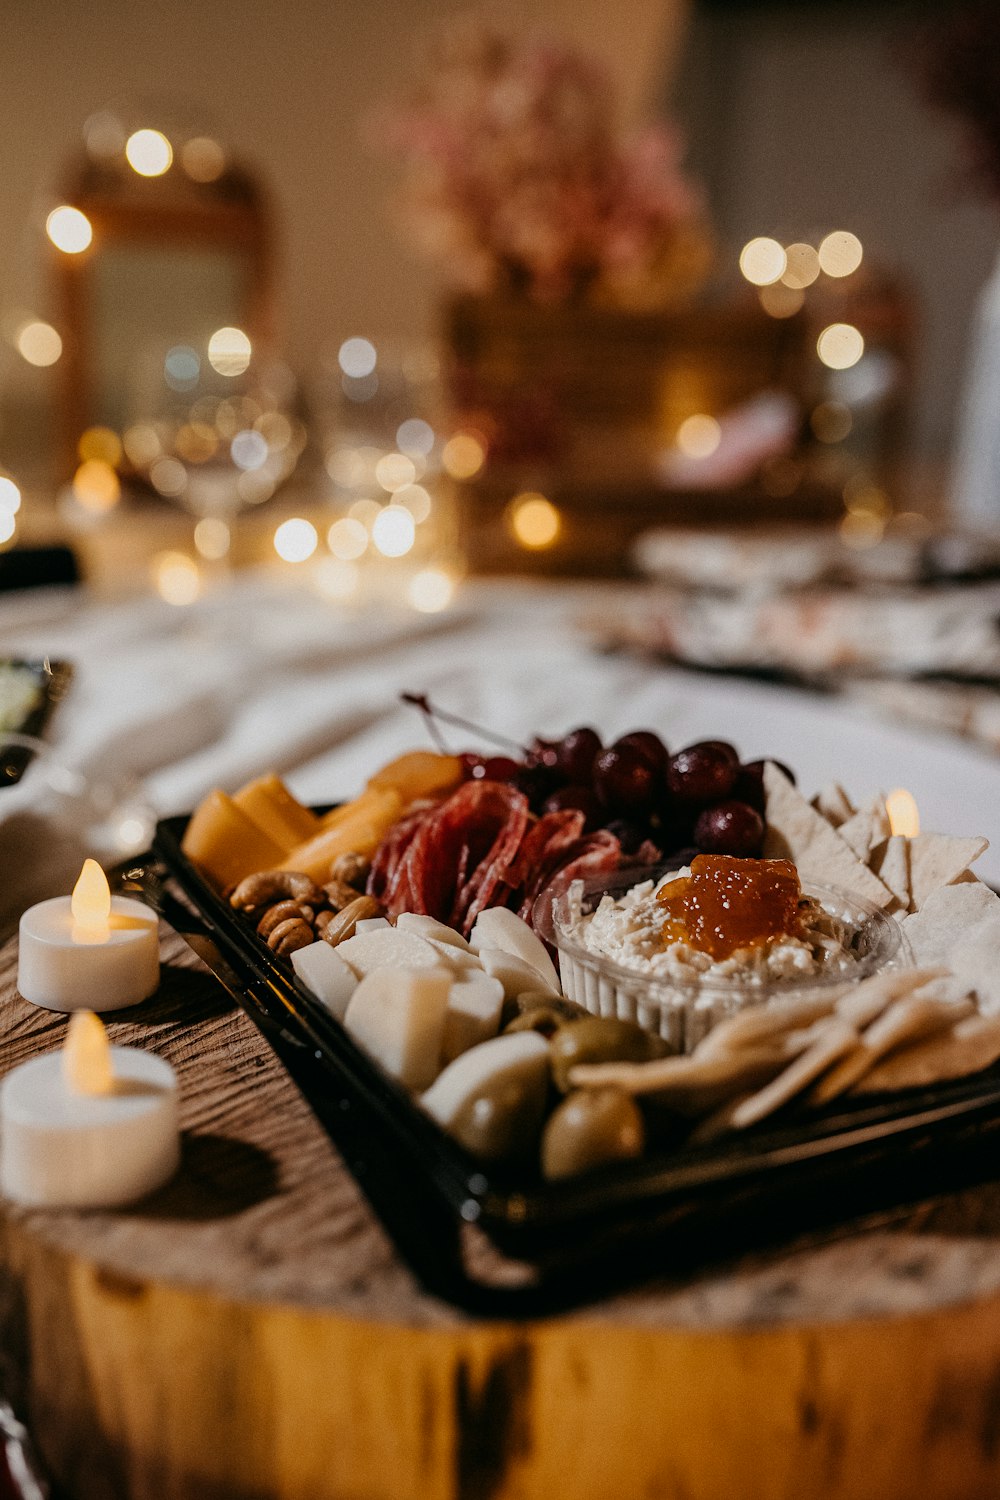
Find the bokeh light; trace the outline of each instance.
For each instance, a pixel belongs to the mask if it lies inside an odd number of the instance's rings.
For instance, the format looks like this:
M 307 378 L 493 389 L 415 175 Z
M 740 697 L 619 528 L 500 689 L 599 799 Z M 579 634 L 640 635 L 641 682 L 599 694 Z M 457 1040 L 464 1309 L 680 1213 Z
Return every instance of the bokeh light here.
M 378 483 L 386 492 L 393 493 L 407 485 L 412 484 L 416 477 L 416 469 L 412 459 L 401 453 L 394 452 L 383 455 L 376 464 L 375 476 Z
M 552 546 L 560 534 L 562 527 L 561 516 L 556 507 L 543 495 L 532 492 L 525 492 L 512 500 L 507 508 L 506 517 L 509 528 L 519 544 L 530 550 L 541 550 Z
M 61 337 L 54 327 L 40 320 L 33 320 L 23 324 L 17 331 L 15 342 L 19 353 L 30 364 L 37 367 L 48 367 L 57 362 L 61 355 L 63 346 Z
M 0 474 L 0 516 L 8 516 L 12 517 L 19 511 L 22 501 L 20 489 L 13 479 L 7 475 Z
M 111 510 L 121 498 L 121 485 L 116 471 L 110 464 L 99 459 L 88 459 L 79 465 L 73 477 L 71 489 L 75 498 L 82 508 L 93 513 L 101 513 Z
M 166 602 L 177 607 L 189 606 L 195 602 L 201 593 L 201 575 L 196 562 L 184 553 L 169 551 L 155 555 L 152 564 L 152 579 L 155 589 Z
M 822 363 L 831 369 L 839 370 L 847 369 L 858 363 L 864 353 L 865 346 L 863 336 L 857 328 L 848 323 L 836 323 L 828 326 L 820 334 L 817 340 L 817 352 Z
M 0 546 L 9 542 L 14 536 L 16 532 L 17 524 L 14 514 L 8 511 L 0 510 Z
M 469 433 L 456 433 L 445 444 L 442 453 L 442 465 L 449 476 L 457 480 L 471 479 L 482 469 L 486 456 L 486 450 L 479 438 Z
M 352 337 L 343 342 L 338 352 L 338 362 L 343 374 L 353 379 L 362 379 L 374 373 L 377 362 L 377 352 L 374 345 L 367 339 L 360 337 Z
M 347 513 L 350 518 L 358 520 L 369 532 L 382 509 L 381 505 L 373 499 L 365 497 L 353 502 L 349 507 Z
M 174 458 L 165 456 L 156 459 L 149 468 L 149 480 L 159 493 L 171 499 L 183 494 L 187 486 L 187 475 L 182 463 Z
M 395 503 L 403 506 L 409 511 L 417 525 L 424 523 L 432 513 L 432 499 L 427 489 L 420 485 L 413 484 L 404 487 L 395 492 L 394 499 Z
M 739 261 L 740 269 L 746 280 L 757 286 L 768 285 L 779 280 L 787 269 L 787 257 L 785 249 L 774 239 L 767 237 L 758 237 L 747 243 L 742 250 Z
M 810 416 L 810 426 L 816 438 L 821 442 L 828 444 L 835 444 L 844 440 L 851 432 L 853 425 L 852 413 L 847 405 L 837 402 L 823 402 L 816 406 Z
M 401 423 L 397 430 L 396 441 L 401 452 L 410 455 L 416 454 L 425 457 L 431 453 L 435 442 L 435 434 L 433 429 L 424 419 L 412 418 Z
M 231 544 L 231 532 L 226 522 L 219 518 L 211 517 L 204 517 L 197 522 L 194 531 L 194 544 L 199 554 L 208 561 L 219 561 L 228 555 Z
M 89 247 L 93 239 L 93 229 L 88 217 L 78 209 L 67 205 L 61 205 L 50 212 L 46 220 L 46 233 L 55 247 L 66 254 L 79 254 Z
M 214 331 L 208 343 L 208 357 L 213 369 L 219 374 L 225 377 L 235 377 L 245 372 L 249 365 L 252 354 L 252 344 L 246 333 L 237 327 L 227 326 Z
M 415 523 L 413 517 L 405 507 L 395 504 L 390 504 L 382 508 L 372 524 L 372 540 L 378 551 L 387 557 L 400 557 L 412 550 L 415 540 Z
M 206 422 L 197 420 L 181 424 L 174 437 L 174 447 L 178 455 L 187 463 L 200 464 L 208 462 L 217 452 L 219 445 L 218 437 L 214 428 Z
M 325 598 L 336 603 L 346 603 L 356 596 L 359 590 L 361 575 L 356 562 L 341 560 L 331 556 L 322 558 L 316 566 L 314 574 L 315 583 L 318 590 Z
M 683 421 L 676 435 L 676 446 L 687 457 L 700 460 L 708 458 L 718 449 L 722 434 L 719 422 L 708 414 L 694 414 Z
M 428 568 L 416 573 L 410 581 L 407 591 L 408 600 L 415 609 L 423 613 L 436 613 L 445 610 L 451 602 L 455 593 L 455 581 L 444 569 Z
M 343 561 L 353 561 L 361 557 L 368 548 L 369 536 L 367 528 L 361 521 L 346 515 L 334 522 L 329 529 L 327 536 L 327 545 L 333 556 Z
M 257 470 L 263 466 L 268 456 L 268 445 L 263 435 L 255 430 L 243 430 L 236 433 L 230 442 L 230 454 L 235 465 L 244 471 Z
M 318 546 L 318 533 L 312 523 L 303 518 L 296 517 L 288 519 L 279 525 L 274 536 L 274 547 L 279 557 L 290 563 L 302 563 L 312 556 Z
M 222 147 L 213 139 L 206 137 L 195 137 L 186 142 L 181 149 L 180 156 L 182 168 L 192 180 L 201 183 L 207 183 L 217 180 L 225 170 L 226 158 Z
M 834 231 L 825 237 L 819 246 L 818 258 L 821 269 L 830 277 L 841 278 L 850 275 L 860 267 L 863 257 L 863 247 L 857 236 L 847 231 Z
M 838 528 L 841 541 L 853 550 L 866 550 L 878 544 L 882 539 L 885 529 L 885 523 L 883 519 L 868 512 L 848 512 L 842 519 Z
M 128 427 L 123 436 L 123 444 L 126 456 L 135 468 L 141 469 L 152 463 L 161 452 L 161 441 L 156 429 L 151 423 L 138 423 Z
M 885 805 L 892 834 L 911 838 L 919 835 L 920 823 L 918 806 L 912 794 L 904 788 L 893 789 L 886 797 Z
M 804 292 L 779 281 L 760 288 L 758 294 L 761 305 L 765 312 L 773 318 L 780 319 L 791 317 L 800 311 L 804 303 Z
M 145 128 L 132 133 L 128 138 L 125 145 L 125 156 L 130 165 L 137 174 L 146 177 L 157 177 L 167 173 L 173 161 L 173 151 L 170 143 L 166 136 L 154 129 Z
M 78 441 L 77 448 L 80 461 L 97 461 L 116 467 L 122 459 L 122 443 L 116 432 L 106 426 L 93 426 L 84 431 Z
M 814 283 L 820 274 L 821 267 L 818 253 L 812 245 L 804 242 L 796 242 L 786 247 L 786 267 L 780 279 L 785 286 L 795 290 L 804 290 Z

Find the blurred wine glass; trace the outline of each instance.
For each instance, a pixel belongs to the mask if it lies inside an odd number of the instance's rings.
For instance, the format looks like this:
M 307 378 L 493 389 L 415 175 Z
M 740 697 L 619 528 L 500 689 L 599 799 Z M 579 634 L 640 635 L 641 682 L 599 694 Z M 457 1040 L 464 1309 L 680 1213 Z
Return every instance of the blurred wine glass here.
M 161 496 L 187 510 L 195 520 L 194 545 L 219 578 L 228 578 L 234 526 L 241 512 L 268 501 L 293 472 L 306 442 L 306 431 L 295 410 L 295 382 L 287 366 L 252 346 L 246 334 L 236 327 L 218 328 L 204 343 L 161 343 L 145 349 L 136 366 L 129 423 L 122 442 L 131 467 Z

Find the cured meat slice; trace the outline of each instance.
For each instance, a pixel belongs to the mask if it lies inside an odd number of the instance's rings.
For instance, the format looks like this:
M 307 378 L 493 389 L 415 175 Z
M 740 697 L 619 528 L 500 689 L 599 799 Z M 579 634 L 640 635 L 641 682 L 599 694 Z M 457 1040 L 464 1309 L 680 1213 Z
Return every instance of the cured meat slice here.
M 612 873 L 620 864 L 621 852 L 618 839 L 608 831 L 601 829 L 580 837 L 570 846 L 557 851 L 554 858 L 545 860 L 532 877 L 521 889 L 518 913 L 524 920 L 530 921 L 534 904 L 541 892 L 551 885 L 563 890 L 574 879 L 593 880 Z

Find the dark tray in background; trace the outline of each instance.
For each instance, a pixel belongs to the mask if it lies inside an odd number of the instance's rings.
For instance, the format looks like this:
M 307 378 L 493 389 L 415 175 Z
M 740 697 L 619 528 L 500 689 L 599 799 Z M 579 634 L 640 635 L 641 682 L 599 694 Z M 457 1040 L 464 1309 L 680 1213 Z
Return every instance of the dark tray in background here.
M 69 663 L 46 658 L 35 660 L 3 657 L 0 661 L 0 672 L 11 671 L 30 676 L 35 685 L 35 695 L 25 712 L 9 723 L 0 722 L 0 788 L 18 783 L 36 751 L 22 739 L 38 739 L 43 735 L 56 706 L 67 690 L 72 679 L 73 669 Z
M 518 1170 L 478 1162 L 441 1131 L 398 1083 L 383 1072 L 297 979 L 288 959 L 278 958 L 185 857 L 179 845 L 188 819 L 179 816 L 158 824 L 152 857 L 129 868 L 124 881 L 148 900 L 214 970 L 271 1045 L 340 1151 L 407 1263 L 429 1291 L 471 1311 L 501 1315 L 553 1312 L 654 1274 L 671 1274 L 803 1231 L 959 1187 L 996 1173 L 996 1135 L 1000 1128 L 1000 1068 L 933 1087 L 837 1105 L 823 1113 L 788 1115 L 754 1131 L 700 1147 L 677 1145 L 567 1181 L 548 1184 L 527 1165 Z

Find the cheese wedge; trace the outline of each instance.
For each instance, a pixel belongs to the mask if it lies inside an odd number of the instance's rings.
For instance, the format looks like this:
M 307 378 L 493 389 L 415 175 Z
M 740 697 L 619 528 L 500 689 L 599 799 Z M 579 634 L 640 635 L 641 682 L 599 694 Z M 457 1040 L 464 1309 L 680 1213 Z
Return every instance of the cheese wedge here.
M 359 983 L 348 1004 L 344 1020 L 346 1030 L 384 1069 L 410 1089 L 427 1089 L 438 1073 L 449 992 L 453 977 L 449 971 L 441 969 L 402 969 L 386 967 L 368 975 Z
M 281 847 L 224 792 L 216 788 L 202 800 L 189 821 L 181 845 L 184 854 L 205 873 L 212 882 L 222 889 L 230 888 L 248 875 L 277 866 L 284 855 Z
M 312 993 L 339 1021 L 343 1021 L 350 999 L 358 985 L 358 977 L 331 945 L 322 940 L 294 952 L 291 956 L 292 965 L 297 975 Z
M 505 991 L 500 982 L 479 971 L 453 983 L 450 987 L 443 1039 L 441 1062 L 445 1065 L 470 1048 L 496 1036 L 499 1029 Z
M 486 909 L 479 913 L 470 936 L 470 944 L 473 949 L 499 949 L 521 960 L 535 969 L 543 982 L 559 992 L 559 978 L 553 963 L 541 940 L 529 926 L 514 912 L 502 907 Z
M 233 797 L 233 802 L 267 833 L 285 853 L 314 836 L 320 829 L 320 820 L 292 795 L 281 779 L 274 773 L 269 773 L 246 784 Z

